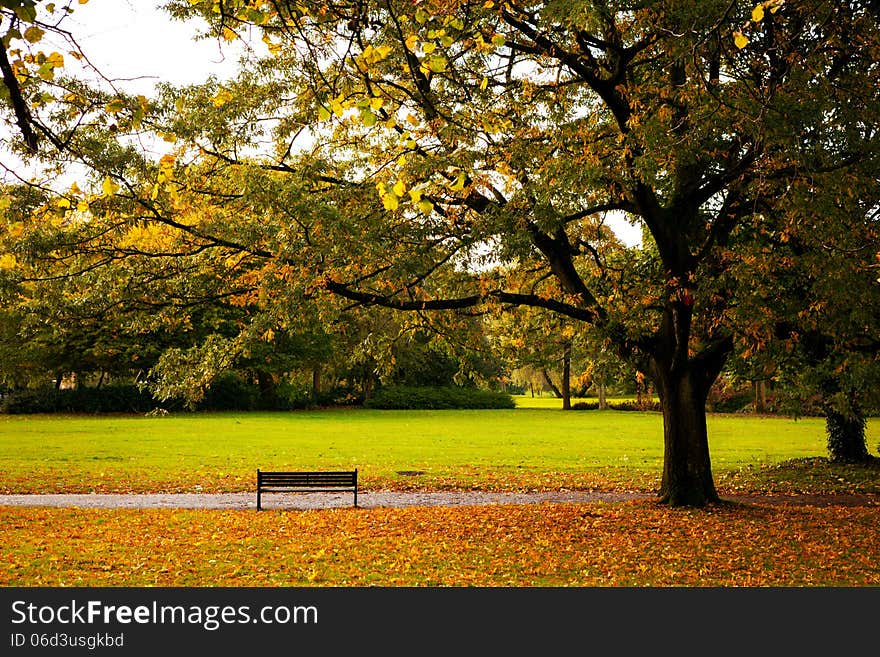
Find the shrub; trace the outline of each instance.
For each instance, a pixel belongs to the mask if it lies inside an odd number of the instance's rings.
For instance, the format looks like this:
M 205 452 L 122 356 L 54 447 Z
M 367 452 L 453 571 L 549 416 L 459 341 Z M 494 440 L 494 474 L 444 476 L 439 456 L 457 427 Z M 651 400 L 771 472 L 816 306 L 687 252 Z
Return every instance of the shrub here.
M 278 406 L 275 410 L 298 410 L 325 407 L 358 405 L 362 403 L 363 399 L 354 389 L 344 386 L 336 386 L 328 390 L 322 390 L 315 394 L 311 385 L 299 384 L 288 382 L 282 382 L 277 387 Z
M 432 410 L 447 409 L 515 409 L 515 400 L 508 393 L 452 386 L 440 387 L 421 387 L 389 386 L 378 390 L 372 398 L 365 402 L 364 406 L 368 408 L 402 410 L 428 409 Z
M 97 388 L 63 389 L 45 388 L 20 390 L 5 395 L 0 406 L 0 412 L 8 414 L 66 413 L 84 413 L 88 414 L 107 413 L 144 413 L 153 409 L 160 405 L 149 392 L 132 385 L 126 386 L 108 386 Z
M 627 401 L 615 402 L 609 402 L 608 407 L 613 410 L 624 411 L 662 411 L 662 407 L 659 401 L 648 401 L 640 403 L 636 401 L 628 400 Z
M 599 402 L 577 402 L 571 405 L 571 410 L 598 410 L 599 406 Z
M 211 384 L 204 397 L 196 406 L 197 410 L 209 411 L 248 411 L 257 409 L 260 399 L 260 393 L 258 387 L 245 381 L 236 372 L 228 372 L 217 377 Z

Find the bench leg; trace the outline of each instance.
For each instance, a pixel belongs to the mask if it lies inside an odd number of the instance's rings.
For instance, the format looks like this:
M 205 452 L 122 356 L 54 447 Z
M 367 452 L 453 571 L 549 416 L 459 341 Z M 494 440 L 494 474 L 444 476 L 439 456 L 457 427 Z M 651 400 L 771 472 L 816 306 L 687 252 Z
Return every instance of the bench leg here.
M 261 492 L 259 488 L 257 490 L 257 511 L 261 510 Z

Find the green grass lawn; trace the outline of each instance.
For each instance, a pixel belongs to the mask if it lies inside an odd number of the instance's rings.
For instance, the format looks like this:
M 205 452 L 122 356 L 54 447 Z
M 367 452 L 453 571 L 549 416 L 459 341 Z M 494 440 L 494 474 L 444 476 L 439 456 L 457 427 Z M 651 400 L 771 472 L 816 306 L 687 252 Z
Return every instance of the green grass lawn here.
M 436 411 L 388 411 L 348 409 L 284 413 L 251 413 L 185 414 L 154 418 L 135 416 L 0 416 L 0 489 L 4 492 L 99 492 L 252 491 L 256 469 L 359 469 L 364 489 L 494 489 L 623 488 L 653 490 L 659 483 L 662 460 L 662 420 L 658 413 L 599 411 L 564 412 L 537 408 L 518 408 L 514 410 Z M 812 418 L 798 420 L 734 415 L 711 415 L 709 425 L 713 467 L 720 486 L 766 488 L 768 472 L 789 462 L 826 456 L 823 420 Z M 878 490 L 876 473 L 839 477 L 835 471 L 827 478 L 836 488 Z M 869 447 L 874 454 L 880 434 L 880 420 L 869 422 Z

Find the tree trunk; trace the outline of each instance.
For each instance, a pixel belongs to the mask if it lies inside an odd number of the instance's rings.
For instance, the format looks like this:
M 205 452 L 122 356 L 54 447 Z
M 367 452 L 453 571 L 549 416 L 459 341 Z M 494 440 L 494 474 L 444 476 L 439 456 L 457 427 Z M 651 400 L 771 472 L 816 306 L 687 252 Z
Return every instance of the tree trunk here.
M 757 380 L 753 382 L 753 386 L 755 401 L 755 414 L 763 414 L 766 410 L 766 383 L 762 380 Z
M 662 408 L 664 431 L 664 465 L 659 500 L 672 506 L 701 506 L 719 500 L 714 484 L 708 442 L 705 407 L 708 389 L 701 381 L 703 375 L 688 368 L 682 376 L 666 375 L 655 381 Z
M 664 430 L 664 462 L 661 486 L 659 493 L 660 501 L 671 506 L 700 506 L 719 501 L 712 474 L 708 440 L 705 409 L 709 392 L 733 347 L 733 340 L 728 337 L 709 342 L 699 353 L 690 354 L 691 302 L 680 301 L 669 304 L 647 364 L 662 407 Z
M 564 397 L 559 388 L 553 382 L 545 366 L 541 370 L 541 371 L 545 384 L 551 389 L 555 397 L 560 398 Z
M 258 370 L 256 373 L 257 384 L 259 392 L 261 409 L 268 410 L 275 408 L 277 399 L 276 398 L 277 387 L 273 377 L 268 373 Z
M 317 364 L 313 366 L 312 377 L 312 386 L 311 397 L 313 402 L 316 402 L 319 396 L 321 389 L 321 366 Z
M 598 383 L 598 410 L 607 410 L 606 387 L 604 383 Z
M 571 360 L 572 346 L 571 342 L 566 342 L 563 347 L 563 367 L 561 384 L 562 388 L 563 410 L 571 410 L 571 391 L 570 378 Z

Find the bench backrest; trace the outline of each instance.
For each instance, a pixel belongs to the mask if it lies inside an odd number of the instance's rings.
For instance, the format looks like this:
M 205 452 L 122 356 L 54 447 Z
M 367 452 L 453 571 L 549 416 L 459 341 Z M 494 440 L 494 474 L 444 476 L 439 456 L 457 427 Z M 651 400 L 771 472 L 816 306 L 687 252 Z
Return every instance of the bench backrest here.
M 257 470 L 258 486 L 263 487 L 267 486 L 278 487 L 355 487 L 357 483 L 357 470 L 351 471 L 340 471 L 330 472 L 326 471 L 296 472 L 265 472 Z

